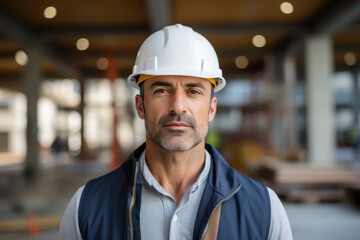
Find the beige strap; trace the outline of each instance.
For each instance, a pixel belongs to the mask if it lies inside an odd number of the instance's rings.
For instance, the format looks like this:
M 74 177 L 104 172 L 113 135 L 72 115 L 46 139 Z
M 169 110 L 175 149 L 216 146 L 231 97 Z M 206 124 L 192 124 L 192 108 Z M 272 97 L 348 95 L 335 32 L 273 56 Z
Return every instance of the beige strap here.
M 220 204 L 213 214 L 210 224 L 209 229 L 204 239 L 205 240 L 216 240 L 217 238 L 218 229 L 219 225 L 221 210 L 221 206 Z

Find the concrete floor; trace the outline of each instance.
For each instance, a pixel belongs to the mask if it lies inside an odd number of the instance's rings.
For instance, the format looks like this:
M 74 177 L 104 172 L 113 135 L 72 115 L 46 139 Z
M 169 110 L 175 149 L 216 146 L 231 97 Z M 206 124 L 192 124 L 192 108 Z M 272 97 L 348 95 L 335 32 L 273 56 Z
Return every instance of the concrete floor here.
M 77 188 L 85 184 L 88 180 L 104 174 L 109 170 L 109 165 L 110 159 L 107 153 L 100 155 L 98 160 L 94 159 L 86 161 L 81 161 L 74 159 L 71 160 L 67 159 L 59 164 L 47 161 L 43 162 L 40 176 L 34 183 L 26 183 L 21 175 L 21 165 L 4 167 L 0 167 L 0 240 L 11 240 L 34 239 L 38 240 L 53 239 L 58 239 L 57 234 L 58 229 L 56 223 L 45 229 L 39 229 L 39 233 L 35 236 L 28 236 L 26 224 L 21 224 L 28 219 L 28 212 L 36 213 L 36 218 L 38 222 L 50 218 L 60 221 L 63 213 L 69 201 L 75 192 Z M 10 223 L 16 223 L 11 225 L 24 229 L 17 231 L 7 231 L 2 230 L 2 223 Z
M 286 203 L 284 204 L 292 229 L 293 235 L 295 240 L 360 240 L 360 210 L 345 204 L 337 203 L 305 204 L 300 204 Z
M 92 161 L 83 163 L 75 162 L 44 171 L 40 180 L 31 185 L 19 181 L 16 175 L 12 178 L 4 177 L 4 169 L 0 169 L 0 223 L 6 221 L 12 220 L 19 221 L 26 219 L 27 213 L 31 211 L 37 214 L 38 219 L 46 217 L 54 217 L 60 219 L 65 208 L 68 202 L 77 188 L 84 184 L 90 179 L 105 173 L 108 169 L 108 162 L 104 156 L 100 162 Z M 360 210 L 348 205 L 339 203 L 313 204 L 284 203 L 292 227 L 293 235 L 295 240 L 360 240 Z M 13 240 L 32 239 L 37 240 L 54 239 L 58 239 L 56 227 L 45 230 L 41 230 L 37 236 L 29 236 L 26 231 L 0 231 L 0 240 Z

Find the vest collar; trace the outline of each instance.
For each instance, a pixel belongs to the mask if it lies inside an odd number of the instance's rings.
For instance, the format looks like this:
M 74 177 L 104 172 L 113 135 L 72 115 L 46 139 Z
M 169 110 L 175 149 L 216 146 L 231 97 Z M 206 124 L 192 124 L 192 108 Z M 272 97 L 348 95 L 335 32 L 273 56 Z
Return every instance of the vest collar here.
M 241 185 L 241 181 L 236 172 L 227 162 L 222 156 L 214 147 L 209 144 L 206 144 L 206 149 L 212 157 L 212 162 L 210 171 L 209 176 L 209 184 L 212 189 L 218 193 L 224 196 L 228 196 L 236 189 Z
M 218 193 L 224 196 L 226 196 L 230 194 L 241 184 L 241 180 L 236 176 L 234 169 L 232 169 L 226 161 L 216 149 L 209 144 L 206 144 L 205 147 L 209 153 L 211 157 L 211 164 L 209 176 L 208 180 L 211 188 Z M 129 179 L 133 182 L 134 173 L 136 168 L 136 162 L 139 161 L 141 155 L 146 147 L 146 143 L 144 143 L 135 150 L 124 164 L 128 174 Z

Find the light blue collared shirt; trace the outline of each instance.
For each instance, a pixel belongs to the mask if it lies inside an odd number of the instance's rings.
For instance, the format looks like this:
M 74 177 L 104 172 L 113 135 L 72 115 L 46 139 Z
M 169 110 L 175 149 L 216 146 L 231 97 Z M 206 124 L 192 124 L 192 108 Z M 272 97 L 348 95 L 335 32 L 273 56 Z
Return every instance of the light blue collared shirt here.
M 142 196 L 141 200 L 140 219 L 141 238 L 144 239 L 165 240 L 169 239 L 173 240 L 188 239 L 192 239 L 195 222 L 199 206 L 207 180 L 210 168 L 210 161 L 211 157 L 207 151 L 205 151 L 205 165 L 196 182 L 191 185 L 183 196 L 178 206 L 176 206 L 176 201 L 170 194 L 166 192 L 153 176 L 148 167 L 145 160 L 145 150 L 139 160 L 143 179 Z

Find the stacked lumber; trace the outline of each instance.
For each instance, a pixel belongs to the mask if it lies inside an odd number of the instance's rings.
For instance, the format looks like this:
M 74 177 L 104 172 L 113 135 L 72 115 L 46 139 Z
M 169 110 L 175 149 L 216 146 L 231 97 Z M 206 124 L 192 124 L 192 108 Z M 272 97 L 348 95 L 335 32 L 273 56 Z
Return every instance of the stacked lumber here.
M 360 184 L 360 169 L 349 166 L 336 164 L 320 165 L 315 165 L 303 163 L 285 163 L 277 161 L 266 161 L 258 166 L 256 170 L 257 178 L 275 190 L 284 200 L 291 201 L 311 202 L 328 201 L 340 201 L 345 200 L 345 190 L 352 186 Z

